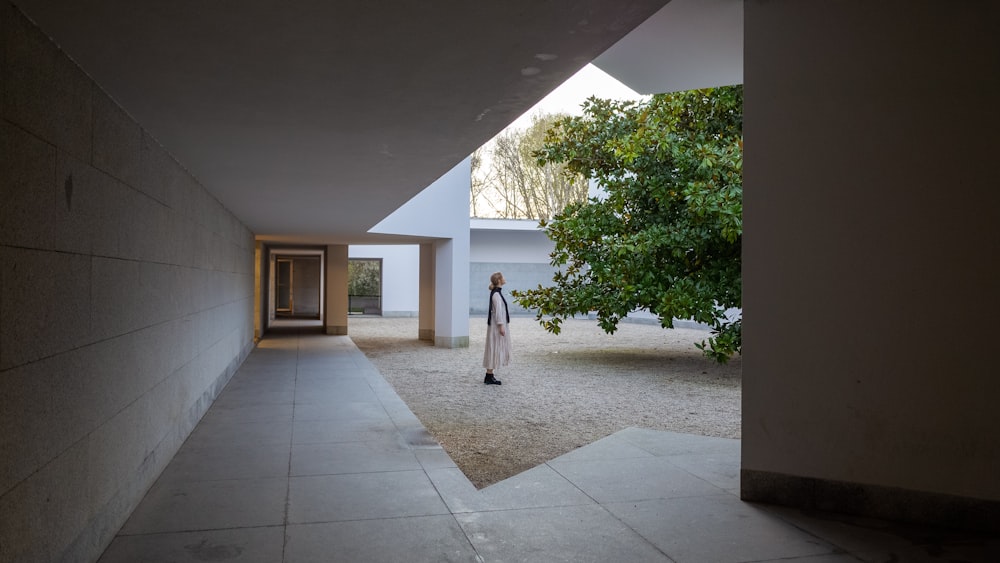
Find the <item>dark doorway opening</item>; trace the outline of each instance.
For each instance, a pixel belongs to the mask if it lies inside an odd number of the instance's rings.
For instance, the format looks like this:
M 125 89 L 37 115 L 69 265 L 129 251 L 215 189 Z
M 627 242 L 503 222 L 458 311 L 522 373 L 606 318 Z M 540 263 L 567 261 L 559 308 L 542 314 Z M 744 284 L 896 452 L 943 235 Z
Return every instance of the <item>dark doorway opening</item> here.
M 275 289 L 274 302 L 274 318 L 320 319 L 321 311 L 321 261 L 319 256 L 276 255 L 273 284 Z

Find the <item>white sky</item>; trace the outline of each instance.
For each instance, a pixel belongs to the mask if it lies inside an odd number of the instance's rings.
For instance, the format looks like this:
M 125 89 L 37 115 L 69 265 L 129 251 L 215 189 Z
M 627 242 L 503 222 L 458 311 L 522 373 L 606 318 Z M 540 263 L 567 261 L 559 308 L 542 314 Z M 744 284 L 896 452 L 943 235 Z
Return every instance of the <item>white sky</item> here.
M 589 97 L 594 96 L 601 98 L 621 100 L 636 100 L 648 98 L 632 90 L 611 76 L 592 64 L 589 64 L 557 88 L 527 112 L 512 123 L 509 127 L 525 128 L 530 125 L 530 116 L 537 113 L 555 113 L 560 112 L 575 115 L 581 115 L 580 105 Z
M 540 113 L 564 113 L 572 115 L 582 115 L 581 105 L 589 97 L 594 96 L 600 98 L 620 100 L 636 100 L 647 99 L 651 96 L 640 95 L 595 66 L 588 64 L 506 128 L 526 129 L 531 123 L 531 116 Z M 478 175 L 485 176 L 492 165 L 491 152 L 495 137 L 483 146 L 483 166 Z M 495 212 L 491 210 L 487 203 L 477 204 L 473 211 L 480 217 L 488 217 L 495 216 Z M 483 200 L 489 200 L 490 196 L 488 192 L 483 195 Z

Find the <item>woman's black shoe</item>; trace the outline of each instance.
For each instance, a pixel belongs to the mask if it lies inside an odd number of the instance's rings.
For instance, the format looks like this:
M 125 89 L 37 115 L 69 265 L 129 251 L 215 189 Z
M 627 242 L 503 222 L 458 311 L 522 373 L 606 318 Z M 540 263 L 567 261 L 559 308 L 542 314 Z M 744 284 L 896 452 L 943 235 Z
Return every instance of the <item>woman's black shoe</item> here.
M 503 383 L 499 380 L 495 379 L 494 375 L 492 374 L 486 374 L 485 378 L 484 379 L 484 384 L 489 384 L 500 385 Z

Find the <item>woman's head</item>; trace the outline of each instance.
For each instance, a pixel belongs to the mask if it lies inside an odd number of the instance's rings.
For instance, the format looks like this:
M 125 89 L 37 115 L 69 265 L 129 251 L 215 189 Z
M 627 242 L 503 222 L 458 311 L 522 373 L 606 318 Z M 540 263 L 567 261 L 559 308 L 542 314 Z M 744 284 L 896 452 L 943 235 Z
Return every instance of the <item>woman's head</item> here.
M 490 290 L 494 289 L 501 286 L 506 282 L 501 272 L 496 272 L 491 275 L 490 280 L 490 287 L 489 285 Z

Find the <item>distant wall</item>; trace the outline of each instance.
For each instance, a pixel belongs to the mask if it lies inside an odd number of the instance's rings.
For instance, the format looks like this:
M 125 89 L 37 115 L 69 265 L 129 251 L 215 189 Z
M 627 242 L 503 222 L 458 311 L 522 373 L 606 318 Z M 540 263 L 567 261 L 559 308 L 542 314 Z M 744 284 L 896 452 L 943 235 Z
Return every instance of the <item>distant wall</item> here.
M 509 221 L 475 220 L 476 225 L 485 225 L 489 228 L 472 228 L 470 232 L 469 311 L 472 315 L 485 314 L 490 274 L 496 271 L 503 271 L 508 281 L 505 291 L 533 288 L 540 284 L 550 286 L 553 269 L 548 263 L 553 244 L 542 231 L 537 229 L 537 221 Z M 349 252 L 350 258 L 381 258 L 383 262 L 383 316 L 415 316 L 419 309 L 419 247 L 415 245 L 351 245 Z M 509 298 L 508 303 L 512 313 L 526 313 L 524 309 Z
M 537 228 L 537 221 L 489 220 L 474 220 L 470 235 L 470 315 L 485 315 L 487 311 L 490 277 L 494 272 L 502 271 L 507 281 L 503 291 L 509 296 L 512 291 L 520 289 L 532 289 L 540 285 L 547 286 L 552 284 L 553 267 L 549 265 L 550 255 L 554 245 L 544 232 Z M 524 314 L 529 313 L 513 299 L 507 298 L 508 308 L 512 314 Z
M 536 221 L 519 221 L 503 220 L 495 222 L 491 220 L 476 220 L 470 232 L 470 260 L 474 262 L 498 262 L 548 264 L 554 244 L 542 230 L 538 228 Z
M 314 315 L 318 318 L 320 314 L 320 258 L 310 258 L 296 257 L 293 262 L 294 267 L 293 276 L 293 301 L 295 315 Z
M 503 288 L 509 310 L 513 314 L 526 314 L 530 312 L 518 304 L 511 296 L 511 292 L 520 289 L 534 289 L 540 284 L 544 286 L 552 286 L 552 278 L 553 268 L 546 264 L 517 263 L 503 262 L 472 262 L 470 266 L 470 315 L 486 315 L 488 305 L 490 276 L 497 271 L 501 271 L 508 283 Z
M 410 317 L 418 315 L 419 305 L 419 245 L 351 245 L 349 249 L 349 258 L 363 258 L 382 259 L 382 317 Z
M 253 235 L 14 6 L 0 6 L 0 89 L 0 380 L 0 561 L 93 561 L 99 556 L 251 349 L 253 338 Z

